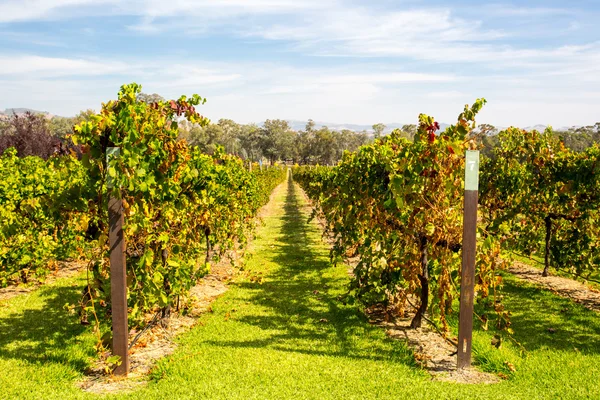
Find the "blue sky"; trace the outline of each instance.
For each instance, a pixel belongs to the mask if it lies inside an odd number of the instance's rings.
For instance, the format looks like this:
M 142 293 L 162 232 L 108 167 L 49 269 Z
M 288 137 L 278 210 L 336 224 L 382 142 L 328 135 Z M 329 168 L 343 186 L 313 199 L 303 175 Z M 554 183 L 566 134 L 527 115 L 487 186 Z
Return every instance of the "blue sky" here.
M 227 117 L 243 123 L 275 118 L 369 124 L 380 122 L 414 123 L 421 112 L 435 116 L 439 121 L 453 122 L 464 105 L 481 96 L 489 100 L 478 121 L 500 126 L 546 124 L 556 127 L 591 124 L 600 120 L 600 0 L 554 1 L 523 0 L 515 2 L 387 0 L 217 0 L 0 0 L 0 108 L 28 107 L 68 116 L 86 108 L 98 109 L 102 101 L 115 98 L 119 85 L 134 81 L 143 85 L 144 91 L 169 97 L 197 93 L 209 99 L 200 111 L 213 120 Z

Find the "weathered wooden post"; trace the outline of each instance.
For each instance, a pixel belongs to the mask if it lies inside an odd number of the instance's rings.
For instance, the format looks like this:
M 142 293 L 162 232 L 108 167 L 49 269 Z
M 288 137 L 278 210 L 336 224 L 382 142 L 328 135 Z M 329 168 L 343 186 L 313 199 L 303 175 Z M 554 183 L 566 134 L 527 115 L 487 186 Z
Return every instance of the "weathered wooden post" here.
M 127 376 L 129 369 L 128 344 L 128 323 L 127 300 L 127 287 L 125 253 L 125 239 L 123 229 L 124 218 L 123 215 L 123 202 L 121 198 L 114 197 L 112 191 L 114 184 L 113 178 L 107 172 L 107 186 L 109 190 L 108 210 L 109 222 L 109 239 L 111 283 L 111 294 L 112 328 L 113 337 L 112 342 L 113 346 L 112 351 L 113 355 L 120 357 L 120 363 L 113 372 L 114 374 Z M 109 160 L 119 157 L 120 149 L 117 147 L 109 147 L 106 152 L 107 160 L 107 170 L 109 165 Z
M 474 293 L 475 259 L 476 261 L 476 238 L 478 195 L 479 151 L 472 151 L 468 150 L 466 154 L 463 229 L 462 258 L 461 284 L 460 297 L 459 326 L 457 361 L 457 368 L 468 368 L 471 364 L 471 356 L 473 321 Z

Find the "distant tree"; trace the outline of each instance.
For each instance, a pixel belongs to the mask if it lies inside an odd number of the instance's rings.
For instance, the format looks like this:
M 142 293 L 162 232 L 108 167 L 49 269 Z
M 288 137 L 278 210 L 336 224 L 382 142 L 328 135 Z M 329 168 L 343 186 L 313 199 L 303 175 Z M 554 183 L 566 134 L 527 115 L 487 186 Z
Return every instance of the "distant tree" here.
M 600 143 L 600 122 L 598 122 L 593 126 L 592 137 L 592 138 L 595 143 Z
M 356 135 L 353 131 L 347 129 L 343 129 L 336 137 L 337 141 L 336 150 L 337 150 L 336 159 L 338 160 L 342 158 L 344 151 L 353 149 L 354 147 Z
M 378 123 L 372 126 L 374 133 L 374 138 L 379 138 L 383 136 L 383 133 L 387 126 L 382 123 Z
M 265 156 L 272 164 L 277 160 L 292 160 L 294 163 L 332 165 L 342 158 L 344 151 L 355 151 L 361 146 L 370 142 L 370 136 L 366 131 L 356 132 L 346 129 L 338 132 L 325 127 L 317 129 L 314 121 L 309 119 L 303 131 L 295 132 L 285 120 L 266 120 L 261 128 L 253 124 L 244 125 L 229 119 L 221 119 L 218 123 L 207 126 L 203 128 L 183 122 L 179 124 L 179 137 L 186 140 L 191 144 L 199 146 L 204 152 L 212 153 L 217 145 L 223 146 L 226 152 L 237 155 L 242 158 L 256 161 Z M 412 137 L 417 127 L 413 125 L 405 125 L 406 137 Z M 375 125 L 379 133 L 383 131 L 386 127 L 382 124 Z
M 161 96 L 155 93 L 152 94 L 140 93 L 137 96 L 137 100 L 147 103 L 154 103 L 160 101 L 164 101 L 165 99 Z
M 191 143 L 190 132 L 193 126 L 193 124 L 186 120 L 185 120 L 178 122 L 178 139 L 181 140 L 185 140 L 189 143 L 190 141 Z
M 241 125 L 240 136 L 239 138 L 242 151 L 244 154 L 245 158 L 249 159 L 253 161 L 258 161 L 262 157 L 261 144 L 261 131 L 257 125 L 253 124 Z
M 410 140 L 413 140 L 415 135 L 416 135 L 417 130 L 417 126 L 413 124 L 404 124 L 400 130 L 402 134 L 403 137 L 405 137 Z
M 364 131 L 359 132 L 355 132 L 356 137 L 355 139 L 356 145 L 354 150 L 351 151 L 353 151 L 357 150 L 360 146 L 366 145 L 370 143 L 370 139 L 369 136 L 366 131 L 362 130 Z
M 553 134 L 569 149 L 579 152 L 583 151 L 595 143 L 600 143 L 600 122 L 593 125 L 578 127 L 573 127 L 565 131 L 554 131 Z
M 306 164 L 310 164 L 313 160 L 315 156 L 314 154 L 315 142 L 315 129 L 316 123 L 311 119 L 309 119 L 305 127 L 305 131 L 299 131 L 295 137 L 295 144 L 294 142 L 295 152 L 294 163 Z
M 72 133 L 75 122 L 75 118 L 68 118 L 64 117 L 54 116 L 48 122 L 48 128 L 51 134 L 60 138 L 65 138 L 67 135 Z
M 293 161 L 297 159 L 298 155 L 298 150 L 295 145 L 296 141 L 297 133 L 291 129 L 281 133 L 277 139 L 277 150 L 278 148 L 279 159 L 284 161 L 291 160 Z
M 95 111 L 91 109 L 86 109 L 88 110 L 83 110 L 78 113 L 74 118 L 74 124 L 78 124 L 85 121 L 89 121 L 92 116 L 96 115 Z
M 197 144 L 208 154 L 213 154 L 217 146 L 222 144 L 224 135 L 223 129 L 220 125 L 216 124 L 211 124 L 201 129 L 203 130 L 204 143 Z
M 494 125 L 488 124 L 481 124 L 474 130 L 482 136 L 493 136 L 498 134 L 498 130 Z
M 471 131 L 470 137 L 482 145 L 481 153 L 485 155 L 490 158 L 494 158 L 496 154 L 492 151 L 498 143 L 498 129 L 494 126 L 490 124 L 479 124 L 475 129 Z
M 204 150 L 208 144 L 208 134 L 206 133 L 206 129 L 197 125 L 192 125 L 189 129 L 188 135 L 189 139 L 188 139 L 190 143 L 199 147 Z
M 282 154 L 288 151 L 286 146 L 290 145 L 288 132 L 292 130 L 286 120 L 266 120 L 261 129 L 261 146 L 262 154 L 269 159 L 269 160 L 272 165 L 281 155 L 285 156 L 288 154 Z
M 93 110 L 89 109 L 84 111 L 80 111 L 75 117 L 66 117 L 54 116 L 48 120 L 48 127 L 51 133 L 52 134 L 62 139 L 65 139 L 67 135 L 71 134 L 74 126 L 84 121 L 88 121 L 91 116 L 96 114 Z
M 323 127 L 315 132 L 314 153 L 317 162 L 322 165 L 329 165 L 334 164 L 337 160 L 337 156 L 338 154 L 336 150 L 337 139 L 336 134 L 327 127 Z
M 307 130 L 305 131 L 301 131 L 296 135 L 295 144 L 296 151 L 298 160 L 301 164 L 310 164 L 314 156 L 315 136 L 313 130 Z M 293 161 L 296 162 L 296 160 Z
M 241 152 L 241 144 L 240 140 L 241 130 L 241 126 L 230 119 L 220 119 L 218 123 L 222 130 L 222 134 L 217 143 L 224 147 L 224 148 L 227 153 L 234 154 L 239 156 Z
M 16 148 L 18 157 L 37 156 L 47 159 L 52 155 L 58 153 L 62 153 L 67 151 L 67 144 L 58 137 L 52 134 L 50 130 L 48 121 L 44 115 L 27 112 L 23 115 L 13 114 L 6 123 L 0 126 L 0 154 L 4 153 L 5 150 L 11 147 Z

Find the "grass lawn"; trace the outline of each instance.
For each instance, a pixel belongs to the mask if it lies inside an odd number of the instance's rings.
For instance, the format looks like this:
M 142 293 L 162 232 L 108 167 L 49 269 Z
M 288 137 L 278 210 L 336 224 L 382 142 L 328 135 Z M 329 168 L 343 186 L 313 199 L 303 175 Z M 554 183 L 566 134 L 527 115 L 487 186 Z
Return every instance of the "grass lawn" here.
M 246 276 L 231 284 L 230 290 L 212 304 L 213 312 L 202 317 L 199 325 L 177 339 L 179 347 L 173 355 L 159 361 L 148 386 L 134 392 L 105 397 L 131 399 L 464 399 L 551 399 L 600 398 L 600 315 L 549 293 L 519 283 L 507 276 L 505 290 L 507 307 L 512 310 L 515 338 L 529 351 L 523 357 L 516 346 L 506 342 L 499 350 L 489 344 L 495 332 L 476 330 L 474 341 L 477 362 L 487 371 L 506 371 L 505 360 L 514 364 L 517 371 L 507 380 L 495 385 L 464 385 L 431 381 L 429 375 L 415 366 L 410 352 L 403 343 L 389 339 L 381 329 L 370 325 L 357 306 L 344 306 L 335 299 L 344 292 L 348 277 L 344 266 L 330 267 L 327 250 L 315 225 L 306 223 L 307 215 L 300 207 L 305 202 L 295 185 L 288 184 L 277 190 L 264 225 L 258 232 L 246 268 Z M 93 353 L 93 338 L 88 328 L 77 325 L 77 318 L 66 315 L 61 306 L 79 296 L 77 279 L 58 281 L 53 285 L 0 304 L 0 399 L 45 399 L 100 398 L 80 391 L 74 385 Z M 553 334 L 548 331 L 549 326 L 557 330 Z

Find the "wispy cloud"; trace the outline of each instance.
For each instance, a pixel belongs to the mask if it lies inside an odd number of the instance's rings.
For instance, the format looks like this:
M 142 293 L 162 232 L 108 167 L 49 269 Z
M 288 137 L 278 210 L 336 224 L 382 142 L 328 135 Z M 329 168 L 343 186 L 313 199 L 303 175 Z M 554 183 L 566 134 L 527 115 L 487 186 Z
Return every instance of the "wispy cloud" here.
M 36 33 L 22 32 L 15 32 L 11 31 L 4 29 L 6 30 L 0 30 L 0 38 L 14 43 L 23 44 L 32 44 L 37 46 L 48 47 L 66 47 L 66 44 L 62 41 L 58 39 L 54 39 L 51 37 L 40 37 L 40 35 Z
M 77 9 L 74 7 L 87 7 L 93 5 L 104 5 L 113 3 L 117 3 L 117 0 L 27 0 L 9 0 L 0 3 L 0 22 L 12 22 L 37 20 L 51 18 L 63 19 L 66 17 L 71 17 Z
M 165 76 L 170 78 L 170 84 L 176 85 L 180 82 L 191 84 L 205 85 L 213 83 L 220 83 L 238 79 L 242 75 L 235 73 L 221 73 L 216 69 L 200 68 L 192 64 L 172 64 L 167 60 L 156 59 L 152 60 L 141 60 L 128 62 L 119 60 L 46 57 L 34 55 L 9 55 L 0 57 L 0 77 L 5 76 L 21 77 L 34 75 L 38 78 L 80 77 L 97 76 L 136 76 L 149 79 L 157 75 Z
M 151 34 L 183 32 L 194 35 L 203 35 L 213 31 L 222 31 L 227 35 L 287 43 L 291 49 L 311 55 L 374 58 L 391 57 L 440 63 L 464 63 L 490 65 L 503 63 L 503 67 L 556 67 L 556 57 L 588 56 L 598 52 L 598 46 L 592 43 L 576 48 L 556 46 L 542 49 L 506 43 L 502 39 L 515 36 L 510 30 L 487 28 L 482 19 L 486 13 L 493 18 L 506 17 L 534 17 L 575 14 L 575 10 L 563 8 L 514 6 L 500 3 L 482 6 L 483 11 L 479 18 L 463 17 L 449 7 L 431 7 L 421 4 L 400 8 L 386 9 L 365 3 L 336 0 L 328 1 L 304 0 L 223 0 L 219 1 L 201 0 L 136 0 L 123 2 L 118 0 L 10 0 L 0 4 L 0 22 L 47 19 L 67 19 L 79 16 L 117 15 L 134 17 L 128 28 L 142 34 Z
M 130 0 L 126 1 L 116 0 L 8 0 L 0 3 L 0 22 L 9 22 L 39 20 L 44 19 L 69 19 L 75 16 L 85 15 L 90 16 L 115 15 L 139 16 L 147 18 L 147 23 L 155 18 L 182 17 L 201 17 L 207 20 L 233 17 L 243 15 L 292 13 L 304 10 L 318 10 L 326 7 L 327 2 L 312 0 L 175 0 L 168 1 L 154 0 Z
M 474 97 L 473 95 L 463 92 L 455 90 L 450 90 L 448 91 L 440 91 L 432 92 L 425 94 L 425 97 L 433 99 L 453 99 L 451 100 L 457 99 L 466 98 L 471 101 Z
M 154 34 L 180 30 L 193 35 L 203 35 L 223 27 L 228 34 L 248 39 L 252 38 L 284 43 L 293 51 L 314 56 L 365 58 L 393 58 L 432 62 L 443 64 L 462 63 L 488 66 L 492 68 L 535 68 L 553 70 L 561 69 L 569 57 L 580 57 L 585 60 L 592 59 L 599 53 L 599 46 L 593 42 L 578 46 L 557 45 L 542 48 L 518 45 L 518 33 L 509 30 L 487 27 L 482 18 L 463 17 L 448 7 L 429 7 L 421 5 L 390 10 L 339 1 L 234 0 L 221 2 L 191 1 L 181 0 L 167 3 L 148 0 L 135 9 L 123 8 L 122 12 L 141 16 L 139 22 L 130 26 L 139 32 Z M 482 7 L 491 17 L 530 18 L 576 15 L 573 9 L 553 8 L 517 7 L 500 4 Z M 513 42 L 503 41 L 509 37 Z M 240 16 L 252 17 L 246 20 Z M 270 15 L 277 17 L 263 18 Z
M 522 17 L 535 18 L 561 15 L 574 15 L 578 12 L 571 7 L 532 7 L 520 6 L 513 4 L 506 4 L 498 3 L 494 4 L 482 5 L 483 9 L 495 17 Z
M 555 124 L 592 123 L 599 105 L 597 94 L 600 90 L 600 35 L 596 23 L 600 10 L 577 10 L 573 5 L 538 7 L 540 1 L 498 2 L 469 7 L 463 2 L 411 0 L 378 2 L 366 0 L 137 0 L 0 0 L 0 28 L 5 34 L 0 41 L 10 45 L 0 49 L 0 100 L 6 108 L 32 100 L 51 111 L 71 113 L 112 97 L 120 84 L 133 80 L 143 84 L 145 90 L 169 96 L 197 92 L 209 98 L 207 110 L 215 116 L 230 116 L 247 122 L 276 117 L 300 119 L 309 118 L 345 122 L 412 121 L 419 112 L 428 112 L 443 120 L 454 120 L 455 112 L 448 104 L 462 103 L 484 95 L 490 101 L 482 116 L 504 125 L 532 119 L 524 124 L 544 122 Z M 560 109 L 561 100 L 570 104 Z M 65 22 L 73 27 L 65 30 Z
M 64 58 L 46 57 L 34 55 L 7 55 L 5 56 L 0 56 L 0 64 L 2 67 L 0 70 L 0 76 L 5 75 L 24 75 L 35 74 L 39 77 L 49 77 L 99 75 L 108 75 L 126 71 L 131 67 L 125 63 L 119 62 L 112 62 L 84 59 L 74 59 Z

